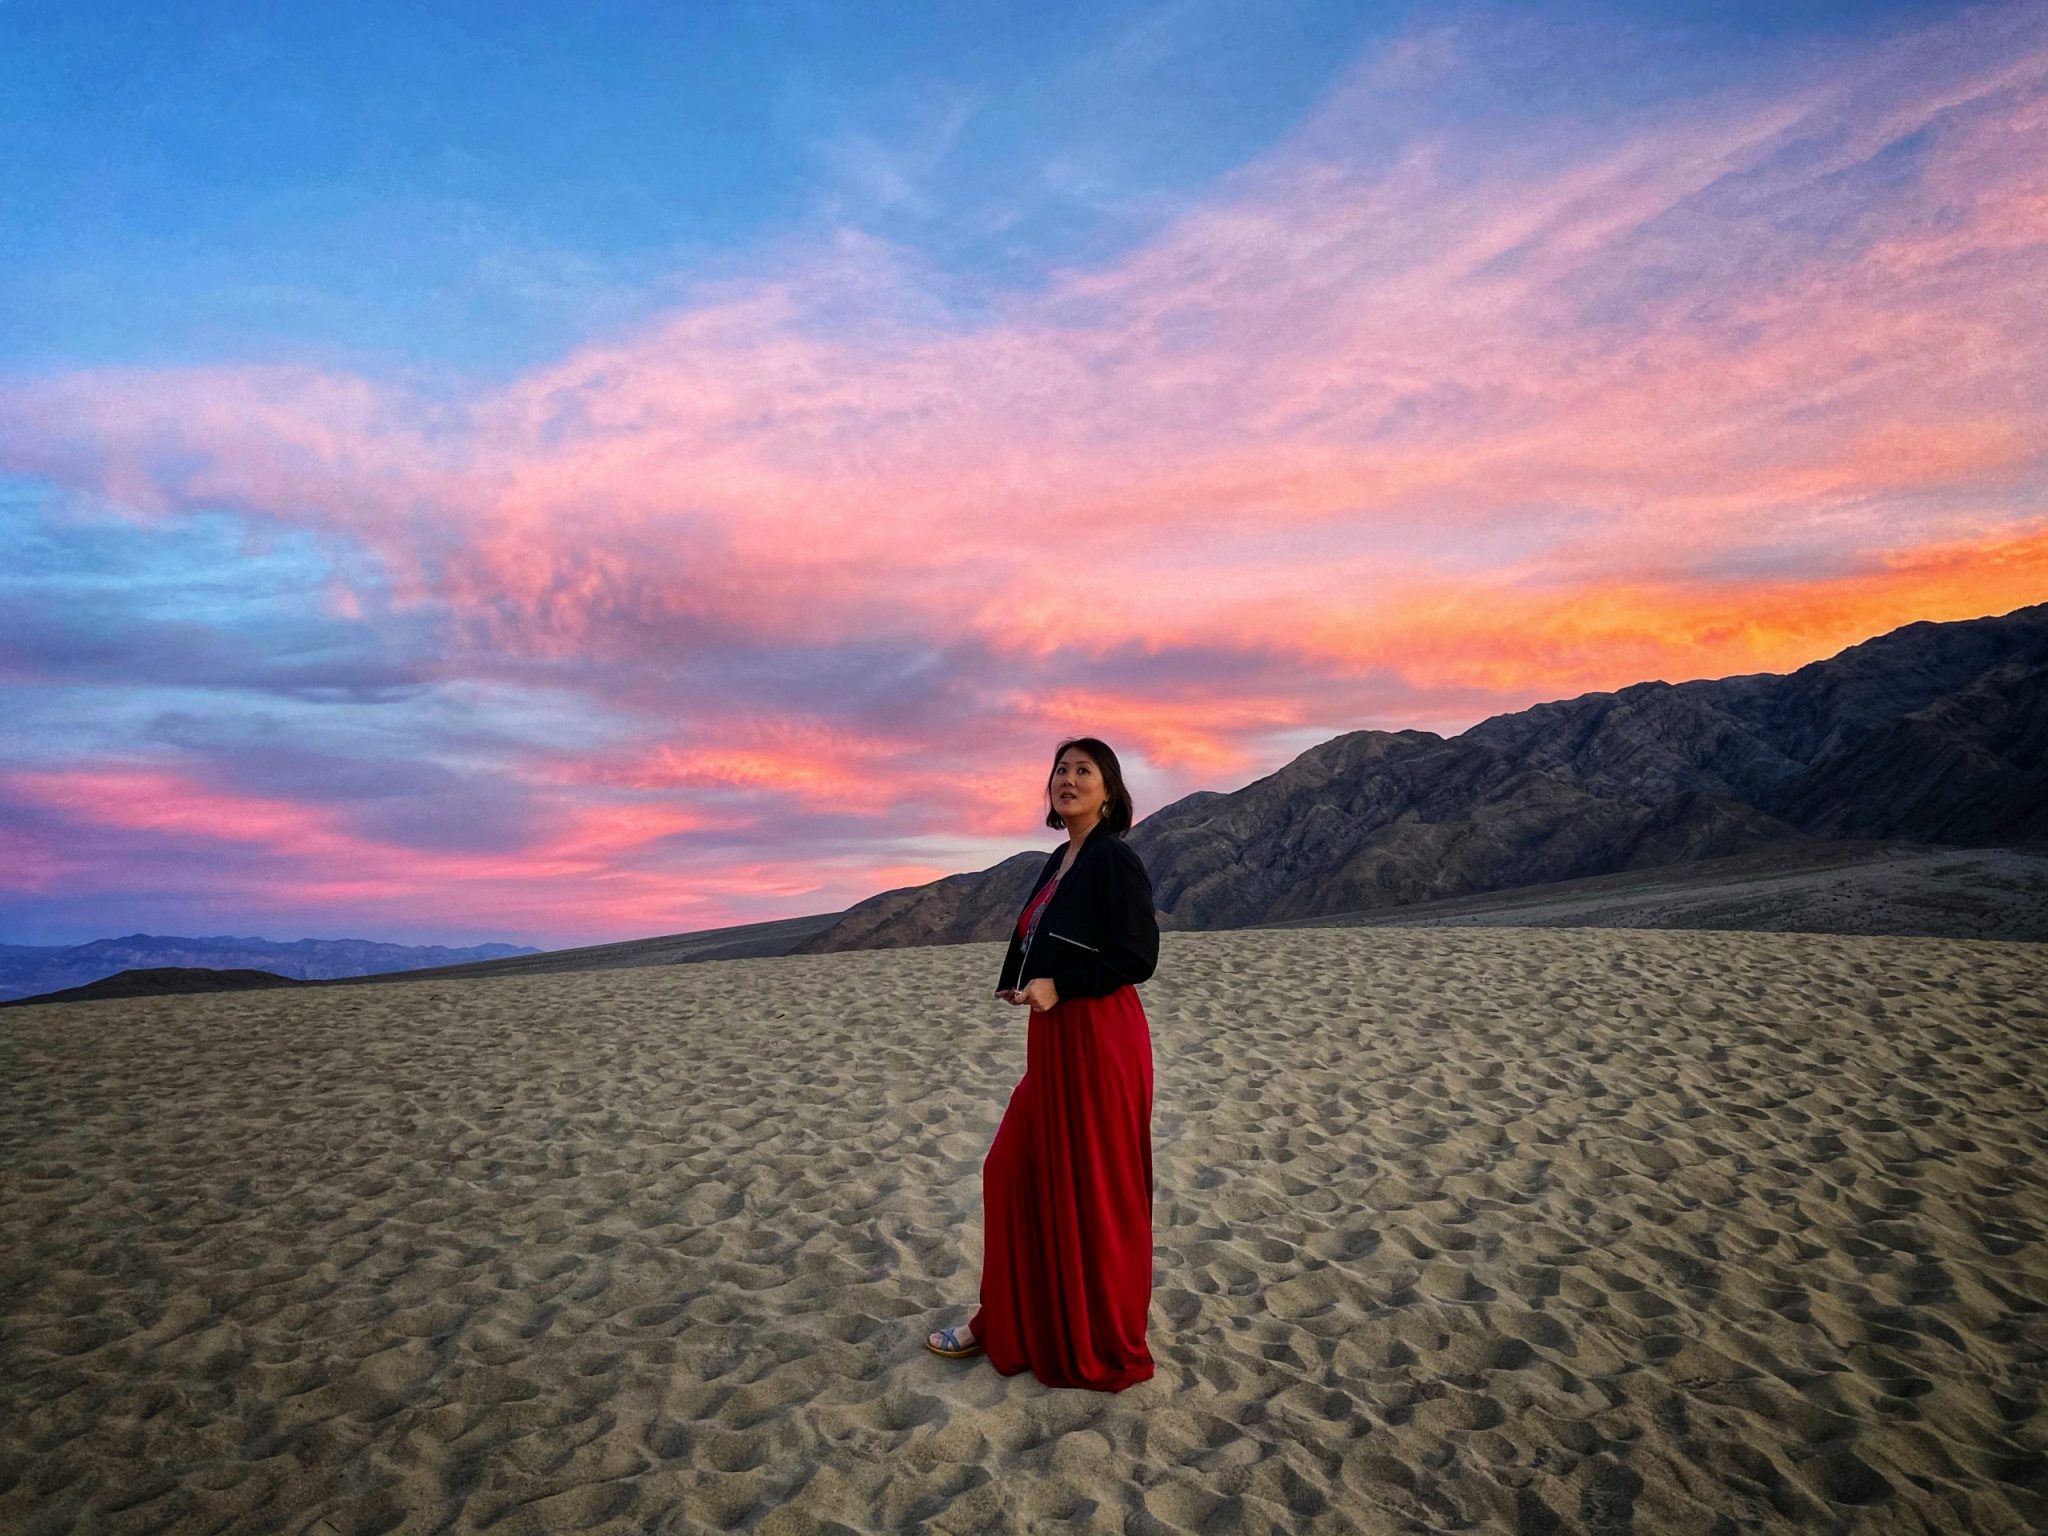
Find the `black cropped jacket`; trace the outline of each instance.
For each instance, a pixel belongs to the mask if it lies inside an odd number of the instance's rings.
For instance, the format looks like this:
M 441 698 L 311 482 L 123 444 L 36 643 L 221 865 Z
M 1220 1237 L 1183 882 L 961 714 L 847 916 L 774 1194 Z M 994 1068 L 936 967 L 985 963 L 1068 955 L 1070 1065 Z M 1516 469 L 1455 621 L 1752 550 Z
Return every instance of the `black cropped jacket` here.
M 1028 946 L 1013 924 L 996 992 L 1021 988 L 1031 979 L 1048 977 L 1060 998 L 1106 996 L 1122 986 L 1146 982 L 1157 968 L 1159 935 L 1149 876 L 1139 855 L 1099 820 L 1080 845 L 1071 866 L 1048 901 Z M 1052 852 L 1031 889 L 1035 900 L 1066 854 L 1064 845 Z

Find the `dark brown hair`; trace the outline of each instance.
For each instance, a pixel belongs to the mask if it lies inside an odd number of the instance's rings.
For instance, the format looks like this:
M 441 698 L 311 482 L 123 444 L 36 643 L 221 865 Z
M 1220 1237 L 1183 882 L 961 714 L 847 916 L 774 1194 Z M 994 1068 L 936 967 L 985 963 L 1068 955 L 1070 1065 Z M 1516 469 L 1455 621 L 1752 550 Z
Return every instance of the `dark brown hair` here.
M 1112 834 L 1121 837 L 1128 833 L 1135 819 L 1133 803 L 1125 784 L 1117 756 L 1109 746 L 1098 738 L 1084 737 L 1063 740 L 1056 749 L 1053 764 L 1046 782 L 1047 826 L 1064 830 L 1065 823 L 1051 803 L 1051 783 L 1062 756 L 1070 749 L 1077 748 L 1088 755 L 1100 770 L 1107 793 L 1107 799 L 1102 812 L 1102 822 Z

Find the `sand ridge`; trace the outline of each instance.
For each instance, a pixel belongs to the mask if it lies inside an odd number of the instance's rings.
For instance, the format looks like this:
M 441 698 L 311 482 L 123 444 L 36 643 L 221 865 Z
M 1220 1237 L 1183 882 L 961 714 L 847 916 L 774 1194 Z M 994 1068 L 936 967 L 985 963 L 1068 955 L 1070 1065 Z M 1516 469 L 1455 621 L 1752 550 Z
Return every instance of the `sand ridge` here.
M 978 1167 L 1024 1059 L 1024 1016 L 986 996 L 999 945 L 720 961 L 627 971 L 53 1006 L 0 1015 L 0 1527 L 12 1531 L 1027 1531 L 1432 1531 L 2036 1530 L 2048 1525 L 2047 952 L 2015 944 L 1699 932 L 1352 928 L 1165 935 L 1159 978 L 1143 989 L 1157 1051 L 1154 1380 L 1115 1396 L 1051 1388 L 925 1352 L 924 1329 L 971 1312 L 980 1255 Z
M 1735 856 L 1639 869 L 1376 910 L 1264 925 L 1274 927 L 1499 925 L 1513 927 L 1669 928 L 2048 941 L 2048 854 L 2018 849 L 1920 847 L 1896 844 L 1847 843 L 1825 846 L 1768 847 Z

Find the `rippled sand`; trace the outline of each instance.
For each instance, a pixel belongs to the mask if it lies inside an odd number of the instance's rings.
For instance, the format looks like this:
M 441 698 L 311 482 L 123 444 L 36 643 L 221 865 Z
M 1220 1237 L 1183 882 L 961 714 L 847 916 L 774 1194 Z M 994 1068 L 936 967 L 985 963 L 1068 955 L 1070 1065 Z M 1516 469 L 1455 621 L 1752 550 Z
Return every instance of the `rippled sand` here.
M 2039 1530 L 2048 1527 L 2048 950 L 2023 945 L 1701 931 L 1332 929 L 1165 936 L 1160 978 L 1143 990 L 1158 1050 L 1155 1380 L 1108 1397 L 928 1355 L 923 1331 L 971 1312 L 980 1256 L 978 1167 L 1024 1059 L 1023 1015 L 985 997 L 997 945 L 731 961 L 633 971 L 56 1006 L 0 1014 L 0 1530 L 15 1531 L 890 1531 L 1427 1531 Z

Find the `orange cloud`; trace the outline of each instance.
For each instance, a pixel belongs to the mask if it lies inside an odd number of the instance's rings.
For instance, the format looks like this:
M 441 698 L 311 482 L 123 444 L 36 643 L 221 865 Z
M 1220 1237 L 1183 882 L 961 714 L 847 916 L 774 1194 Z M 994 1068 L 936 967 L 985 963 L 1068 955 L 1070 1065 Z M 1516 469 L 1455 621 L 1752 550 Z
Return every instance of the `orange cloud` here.
M 1887 556 L 1867 568 L 1833 580 L 1789 582 L 1649 582 L 1538 590 L 1496 589 L 1476 598 L 1469 590 L 1449 597 L 1417 593 L 1364 621 L 1336 613 L 1304 625 L 1308 645 L 1325 656 L 1380 657 L 1406 670 L 1524 698 L 1568 696 L 1658 677 L 1670 681 L 1758 672 L 1786 672 L 1907 622 L 1960 620 L 2008 611 L 2048 597 L 2048 524 L 2024 534 L 1958 541 Z

